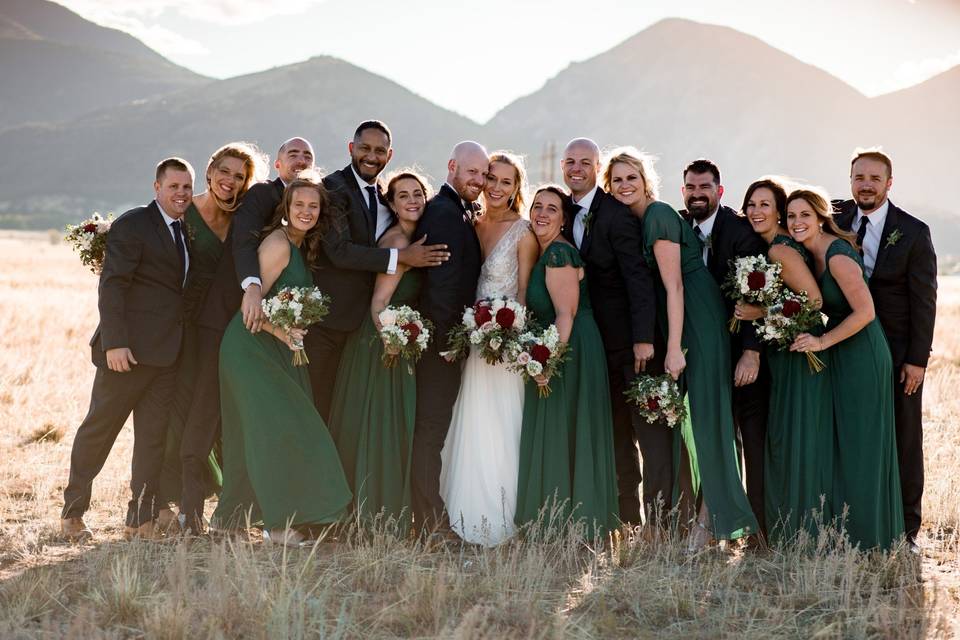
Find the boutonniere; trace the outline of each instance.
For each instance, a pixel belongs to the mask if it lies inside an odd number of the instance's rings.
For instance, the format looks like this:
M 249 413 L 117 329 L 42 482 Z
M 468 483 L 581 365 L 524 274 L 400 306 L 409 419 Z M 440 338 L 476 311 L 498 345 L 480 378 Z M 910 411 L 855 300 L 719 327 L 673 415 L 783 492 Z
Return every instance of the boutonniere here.
M 196 230 L 194 226 L 185 220 L 184 219 L 183 226 L 184 233 L 189 243 L 193 243 L 196 237 Z
M 896 228 L 888 235 L 885 247 L 886 248 L 892 247 L 904 236 L 899 228 Z
M 584 235 L 590 232 L 590 227 L 595 215 L 595 211 L 589 210 L 583 219 L 584 231 Z

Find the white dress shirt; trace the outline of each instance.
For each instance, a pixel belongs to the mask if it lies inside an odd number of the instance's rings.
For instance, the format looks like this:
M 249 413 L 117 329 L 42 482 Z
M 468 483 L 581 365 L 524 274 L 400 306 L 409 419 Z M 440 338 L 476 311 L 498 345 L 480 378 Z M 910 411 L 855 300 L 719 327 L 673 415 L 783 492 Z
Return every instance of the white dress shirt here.
M 581 246 L 586 232 L 586 219 L 589 214 L 592 202 L 600 186 L 595 186 L 592 190 L 578 201 L 573 202 L 581 207 L 576 216 L 573 223 L 573 234 L 578 250 Z
M 189 252 L 186 237 L 185 220 L 185 216 L 181 216 L 178 220 L 180 221 L 180 232 L 181 238 L 184 248 L 184 255 L 185 259 L 183 284 L 186 280 L 186 274 L 189 269 Z M 176 238 L 172 224 L 177 220 L 169 216 L 164 210 L 158 201 L 154 200 L 163 218 L 172 239 L 176 245 Z
M 708 255 L 713 227 L 716 221 L 716 217 L 719 210 L 719 205 L 718 208 L 707 218 L 701 222 L 697 222 L 694 218 L 694 228 L 699 228 L 700 232 L 703 236 L 703 240 L 704 246 L 702 252 L 702 258 L 704 265 L 708 265 Z
M 394 217 L 393 213 L 385 204 L 380 201 L 379 194 L 379 190 L 377 190 L 378 197 L 376 198 L 377 204 L 375 240 L 379 240 L 383 233 L 390 227 L 393 222 Z M 367 204 L 369 200 L 369 193 L 366 189 L 371 186 L 376 189 L 376 183 L 371 184 L 365 181 L 356 171 L 351 164 L 351 170 L 356 180 L 363 198 L 364 204 Z M 396 273 L 399 251 L 395 248 L 389 248 L 390 254 L 388 267 L 386 273 L 392 275 Z
M 854 234 L 858 232 L 862 220 L 865 216 L 868 221 L 862 245 L 864 264 L 865 277 L 870 278 L 876 263 L 877 256 L 880 246 L 881 238 L 889 207 L 889 200 L 885 200 L 881 206 L 869 214 L 864 213 L 859 207 L 851 229 Z

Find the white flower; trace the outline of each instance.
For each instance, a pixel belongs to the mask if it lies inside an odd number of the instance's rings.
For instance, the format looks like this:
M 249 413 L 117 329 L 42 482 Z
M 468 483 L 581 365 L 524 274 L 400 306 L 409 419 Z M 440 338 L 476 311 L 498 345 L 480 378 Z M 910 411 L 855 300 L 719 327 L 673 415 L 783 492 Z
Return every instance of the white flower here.
M 519 354 L 516 358 L 516 363 L 522 366 L 526 366 L 531 360 L 531 356 L 528 352 L 524 351 Z
M 502 340 L 498 337 L 494 336 L 496 337 L 491 338 L 488 344 L 491 349 L 496 350 L 500 348 L 502 344 Z
M 536 376 L 542 373 L 542 365 L 537 361 L 531 359 L 526 365 L 526 370 L 528 374 L 532 377 Z
M 475 330 L 470 333 L 469 339 L 471 344 L 476 345 L 481 344 L 483 340 L 483 336 L 481 332 Z
M 392 326 L 397 323 L 398 315 L 396 310 L 391 307 L 387 307 L 382 311 L 378 315 L 380 323 L 385 326 Z
M 494 316 L 500 309 L 504 308 L 505 304 L 504 300 L 501 298 L 496 298 L 492 300 L 491 309 Z

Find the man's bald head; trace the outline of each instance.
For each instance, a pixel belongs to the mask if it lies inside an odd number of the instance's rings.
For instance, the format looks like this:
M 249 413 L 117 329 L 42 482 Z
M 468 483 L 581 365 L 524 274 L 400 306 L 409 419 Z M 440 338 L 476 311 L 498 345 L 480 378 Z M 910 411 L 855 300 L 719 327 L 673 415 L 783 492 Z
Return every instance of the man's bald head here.
M 472 141 L 462 141 L 453 148 L 448 164 L 448 171 L 447 182 L 456 190 L 460 197 L 469 202 L 474 202 L 479 196 L 484 186 L 486 173 L 489 162 L 489 157 L 486 149 L 479 143 Z
M 306 139 L 299 137 L 293 137 L 284 142 L 279 149 L 275 166 L 281 179 L 286 183 L 291 182 L 297 175 L 301 171 L 312 168 L 314 164 L 314 152 L 312 146 Z
M 593 190 L 597 183 L 597 176 L 600 169 L 600 147 L 590 138 L 575 138 L 566 145 L 561 162 L 561 168 L 565 183 L 570 190 L 574 199 L 578 200 Z

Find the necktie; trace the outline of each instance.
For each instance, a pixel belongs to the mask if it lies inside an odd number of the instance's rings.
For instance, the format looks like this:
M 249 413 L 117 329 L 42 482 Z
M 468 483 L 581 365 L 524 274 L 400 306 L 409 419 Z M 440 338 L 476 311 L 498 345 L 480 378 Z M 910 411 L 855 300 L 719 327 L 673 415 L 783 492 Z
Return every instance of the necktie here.
M 179 260 L 180 272 L 182 276 L 185 276 L 186 260 L 186 252 L 181 233 L 181 220 L 174 220 L 171 224 L 174 234 L 174 238 Z
M 368 210 L 374 223 L 376 223 L 378 210 L 377 205 L 377 197 L 376 188 L 373 186 L 367 186 L 365 189 L 368 195 Z
M 573 218 L 573 234 L 578 250 L 581 247 L 586 231 L 581 213 L 583 210 L 583 206 L 576 204 L 572 204 Z
M 864 249 L 863 245 L 867 229 L 869 222 L 869 218 L 866 216 L 862 216 L 861 219 L 859 228 L 857 232 L 856 240 L 861 257 L 865 256 L 864 255 Z
M 703 247 L 702 254 L 702 259 L 705 266 L 708 266 L 711 251 L 707 238 L 704 234 L 699 225 L 695 225 L 694 230 Z

